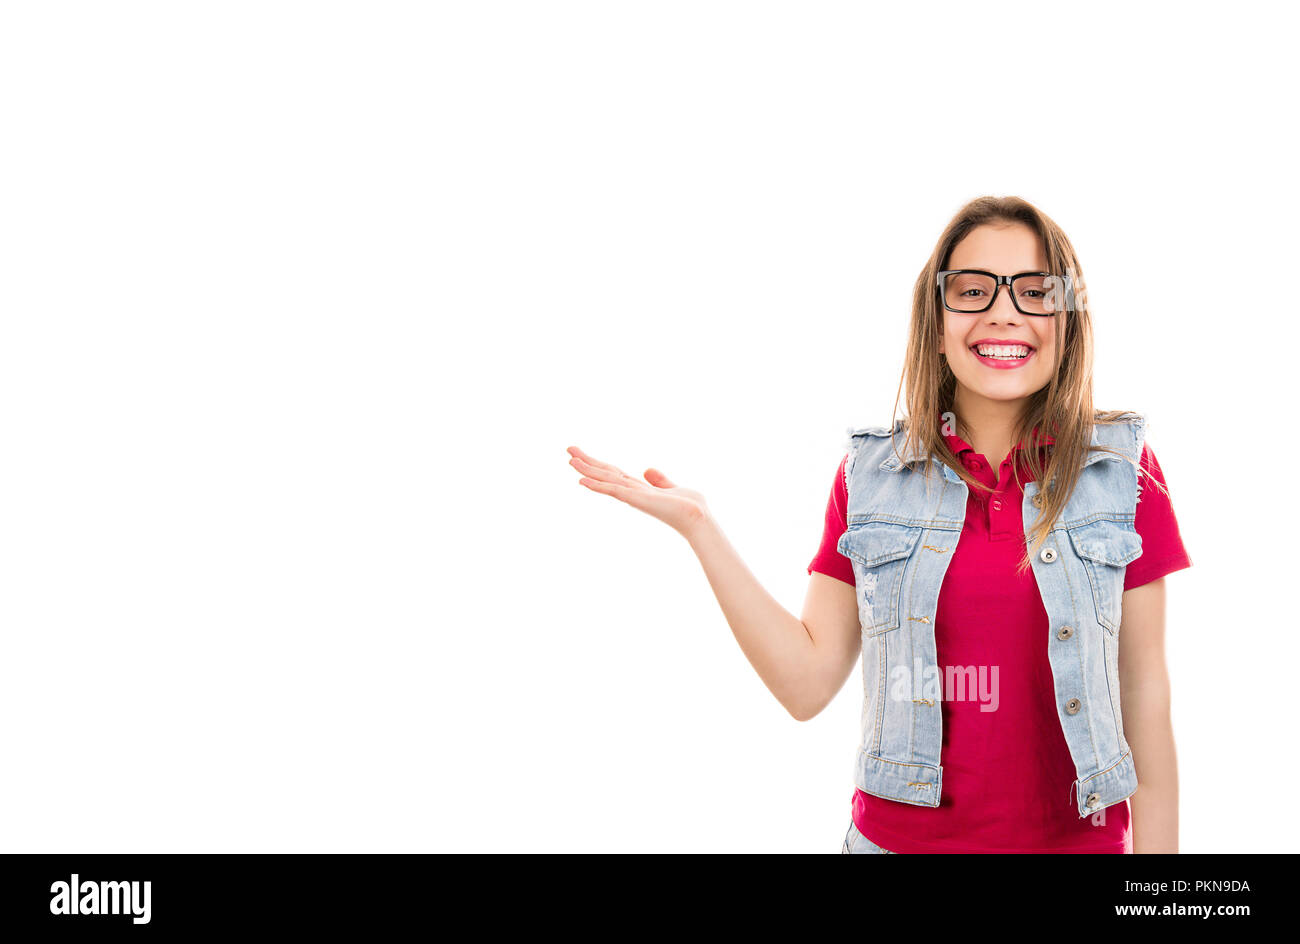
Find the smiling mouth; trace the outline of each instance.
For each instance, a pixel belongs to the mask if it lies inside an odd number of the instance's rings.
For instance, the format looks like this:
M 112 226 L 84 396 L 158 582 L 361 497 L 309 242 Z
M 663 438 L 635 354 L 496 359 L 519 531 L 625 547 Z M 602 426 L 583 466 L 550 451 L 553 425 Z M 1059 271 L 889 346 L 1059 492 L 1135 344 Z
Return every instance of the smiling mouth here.
M 969 349 L 978 356 L 989 360 L 1010 361 L 1018 361 L 1026 359 L 1034 353 L 1034 349 L 1026 345 L 1011 345 L 1005 346 L 983 345 L 973 345 Z

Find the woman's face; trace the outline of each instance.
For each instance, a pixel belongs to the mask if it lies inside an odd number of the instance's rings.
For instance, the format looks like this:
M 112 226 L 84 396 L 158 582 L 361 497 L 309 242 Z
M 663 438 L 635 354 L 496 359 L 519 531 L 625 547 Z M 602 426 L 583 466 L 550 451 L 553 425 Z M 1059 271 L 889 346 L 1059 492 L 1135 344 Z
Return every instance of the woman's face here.
M 942 309 L 943 331 L 939 346 L 958 382 L 958 404 L 973 406 L 972 399 L 1012 401 L 1028 397 L 1049 384 L 1055 363 L 1055 316 L 1024 315 L 1013 306 L 1009 286 L 999 286 L 993 307 L 982 313 L 962 313 Z M 953 248 L 947 269 L 978 269 L 1001 275 L 1048 271 L 1045 250 L 1036 233 L 1023 223 L 982 225 L 972 230 Z M 975 349 L 979 342 L 1023 343 L 1032 349 L 1024 360 L 1001 360 L 980 356 Z

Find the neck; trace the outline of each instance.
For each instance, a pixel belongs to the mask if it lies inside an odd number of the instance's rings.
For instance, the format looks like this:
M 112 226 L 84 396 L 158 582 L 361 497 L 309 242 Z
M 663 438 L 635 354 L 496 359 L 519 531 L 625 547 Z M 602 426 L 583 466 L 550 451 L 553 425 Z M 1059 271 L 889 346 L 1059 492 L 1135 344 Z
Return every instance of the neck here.
M 959 387 L 956 393 L 954 409 L 966 432 L 964 437 L 977 452 L 985 457 L 995 470 L 1012 450 L 1014 427 L 1021 417 L 1024 407 L 1024 399 L 1006 401 L 994 400 L 976 395 L 964 395 L 964 388 Z

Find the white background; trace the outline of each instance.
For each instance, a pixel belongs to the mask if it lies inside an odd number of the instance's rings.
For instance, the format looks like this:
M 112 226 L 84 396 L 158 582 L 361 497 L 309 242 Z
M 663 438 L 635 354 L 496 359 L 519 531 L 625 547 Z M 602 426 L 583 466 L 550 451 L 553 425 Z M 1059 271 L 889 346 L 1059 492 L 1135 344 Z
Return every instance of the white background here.
M 837 851 L 848 823 L 861 688 L 858 673 L 817 719 L 794 722 L 747 664 L 686 542 L 656 520 L 579 485 L 564 448 L 572 444 L 639 475 L 649 465 L 702 492 L 749 567 L 784 606 L 799 614 L 846 426 L 888 423 L 902 366 L 912 284 L 952 213 L 978 194 L 1022 195 L 1060 222 L 1080 253 L 1097 330 L 1096 405 L 1145 411 L 1194 567 L 1168 578 L 1168 647 L 1180 768 L 1183 851 L 1297 851 L 1288 787 L 1296 780 L 1294 512 L 1287 492 L 1294 453 L 1295 317 L 1294 25 L 1282 5 L 655 3 L 52 3 L 5 6 L 0 32 L 0 238 L 3 242 L 0 463 L 0 848 L 18 852 L 309 851 Z

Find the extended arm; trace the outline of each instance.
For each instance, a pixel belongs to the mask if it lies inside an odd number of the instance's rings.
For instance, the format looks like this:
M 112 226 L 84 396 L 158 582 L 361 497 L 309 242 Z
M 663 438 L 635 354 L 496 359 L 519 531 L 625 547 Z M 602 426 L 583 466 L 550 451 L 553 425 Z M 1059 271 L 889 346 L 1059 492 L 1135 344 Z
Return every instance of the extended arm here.
M 712 518 L 705 518 L 687 536 L 733 633 L 743 652 L 770 691 L 796 720 L 811 720 L 831 701 L 845 682 L 860 652 L 861 639 L 855 588 L 840 580 L 817 572 L 811 574 L 801 619 L 794 616 L 762 587 Z
M 647 469 L 644 481 L 570 446 L 570 464 L 584 475 L 578 482 L 592 491 L 606 494 L 665 522 L 687 539 L 703 567 L 708 580 L 739 645 L 767 687 L 794 718 L 803 721 L 816 716 L 833 698 L 849 675 L 860 650 L 861 641 L 855 587 L 822 573 L 812 573 L 802 618 L 797 618 L 778 603 L 760 584 L 722 532 L 699 492 L 677 486 L 658 469 Z

